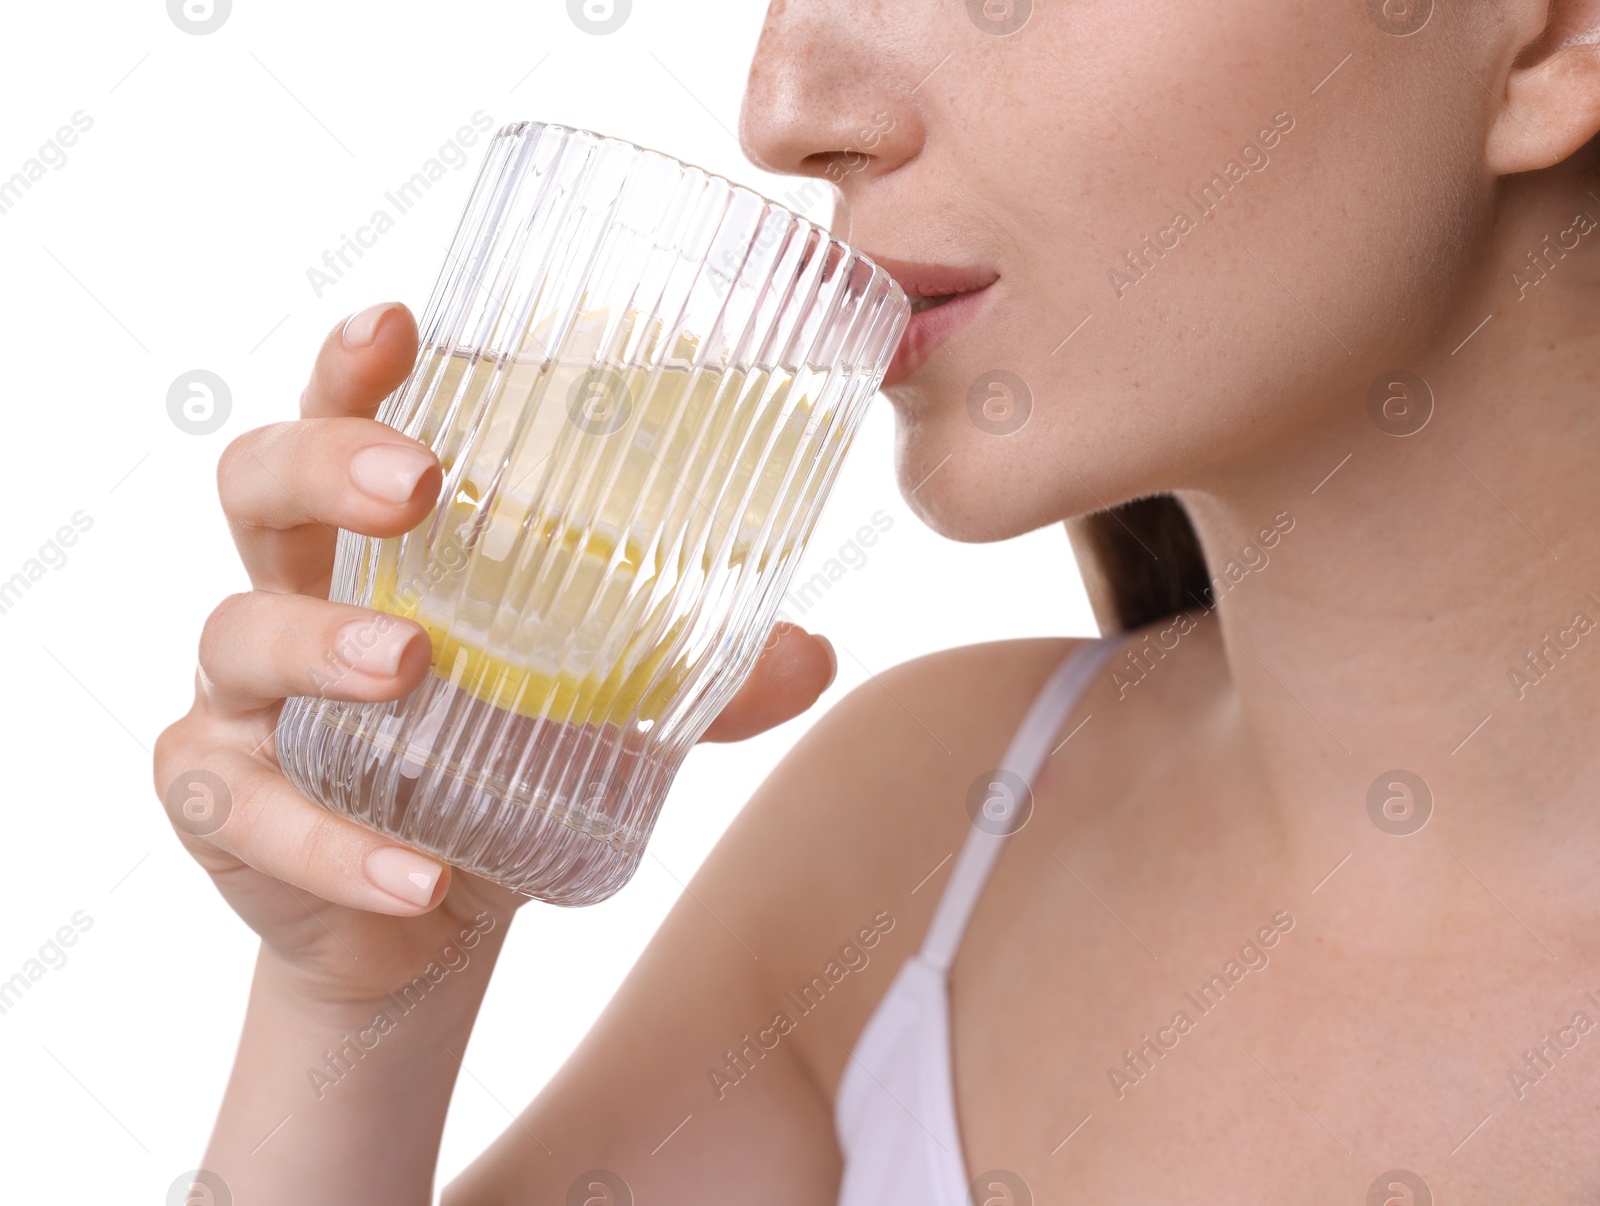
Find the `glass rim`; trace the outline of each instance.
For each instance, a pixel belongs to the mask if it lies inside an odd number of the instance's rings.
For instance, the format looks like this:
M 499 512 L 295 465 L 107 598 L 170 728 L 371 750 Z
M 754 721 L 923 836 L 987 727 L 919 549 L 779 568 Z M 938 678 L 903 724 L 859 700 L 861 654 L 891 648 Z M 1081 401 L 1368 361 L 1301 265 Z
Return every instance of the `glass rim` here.
M 559 122 L 529 118 L 506 122 L 490 136 L 490 141 L 513 137 L 532 128 L 555 131 L 564 135 L 579 135 L 629 150 L 637 155 L 650 155 L 666 161 L 681 169 L 700 173 L 709 180 L 764 203 L 795 221 L 810 225 L 829 241 L 883 275 L 904 299 L 905 289 L 888 269 L 863 250 L 835 234 L 828 226 L 817 223 L 791 207 L 758 189 L 667 152 L 637 143 L 629 139 Z M 836 189 L 832 182 L 821 180 L 825 186 Z

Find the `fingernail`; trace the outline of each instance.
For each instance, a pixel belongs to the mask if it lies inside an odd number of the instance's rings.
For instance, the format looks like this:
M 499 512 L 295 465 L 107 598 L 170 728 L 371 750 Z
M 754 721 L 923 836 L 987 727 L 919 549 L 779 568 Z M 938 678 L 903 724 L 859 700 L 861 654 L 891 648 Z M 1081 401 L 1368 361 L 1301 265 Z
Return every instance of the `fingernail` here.
M 386 846 L 373 851 L 366 859 L 365 867 L 368 878 L 378 888 L 409 903 L 421 906 L 429 904 L 443 867 L 433 860 L 402 847 Z
M 351 316 L 344 325 L 341 335 L 342 341 L 346 347 L 354 349 L 370 345 L 375 337 L 379 321 L 396 303 L 386 302 L 374 305 Z
M 837 675 L 838 667 L 838 660 L 833 644 L 824 636 L 817 634 L 816 638 L 824 647 L 828 654 L 831 666 L 829 678 L 824 685 L 824 690 L 833 683 Z
M 432 455 L 418 448 L 400 445 L 380 444 L 365 448 L 356 453 L 350 462 L 350 475 L 356 486 L 369 495 L 387 503 L 400 504 L 410 500 L 421 478 L 434 463 Z
M 417 629 L 386 617 L 374 617 L 348 622 L 337 633 L 334 648 L 336 653 L 359 670 L 372 675 L 391 676 L 397 673 L 407 648 L 422 635 Z M 382 625 L 385 619 L 391 620 L 387 625 Z

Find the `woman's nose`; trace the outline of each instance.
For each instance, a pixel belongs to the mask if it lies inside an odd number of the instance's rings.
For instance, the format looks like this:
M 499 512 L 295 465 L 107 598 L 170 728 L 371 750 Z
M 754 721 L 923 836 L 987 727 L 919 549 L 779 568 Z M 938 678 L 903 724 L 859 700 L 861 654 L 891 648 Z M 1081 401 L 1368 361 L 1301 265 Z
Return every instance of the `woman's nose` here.
M 890 16 L 886 4 L 845 0 L 772 0 L 751 66 L 741 110 L 740 137 L 746 154 L 756 165 L 777 173 L 820 177 L 834 182 L 846 193 L 893 170 L 915 157 L 923 144 L 924 130 L 911 60 L 917 58 L 904 41 L 909 33 L 906 14 Z

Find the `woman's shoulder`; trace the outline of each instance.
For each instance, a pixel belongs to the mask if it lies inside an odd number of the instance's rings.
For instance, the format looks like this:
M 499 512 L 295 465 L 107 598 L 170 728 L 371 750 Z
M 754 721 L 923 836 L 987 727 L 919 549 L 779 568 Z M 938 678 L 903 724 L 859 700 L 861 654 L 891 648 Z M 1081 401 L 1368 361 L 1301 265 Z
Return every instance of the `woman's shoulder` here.
M 768 886 L 774 869 L 795 880 L 795 891 L 810 887 L 849 895 L 860 882 L 883 882 L 915 863 L 921 853 L 945 852 L 964 835 L 966 790 L 974 780 L 994 770 L 1033 701 L 1056 668 L 1092 637 L 1036 637 L 985 642 L 940 650 L 873 671 L 827 709 L 780 760 L 730 831 L 730 839 L 760 847 Z M 1114 655 L 1084 690 L 1079 712 L 1129 696 L 1133 663 Z M 1128 710 L 1128 719 L 1141 728 L 1161 723 L 1158 706 Z M 1153 701 L 1164 688 L 1149 674 L 1144 697 Z M 1143 630 L 1122 641 L 1131 652 L 1143 640 Z
M 760 878 L 760 888 L 776 911 L 773 925 L 806 899 L 844 902 L 859 911 L 862 895 L 907 880 L 907 889 L 962 841 L 971 823 L 966 804 L 972 784 L 996 769 L 1025 714 L 1056 667 L 1091 637 L 1041 637 L 988 642 L 940 650 L 870 673 L 815 722 L 772 771 L 728 833 L 742 867 Z M 1079 698 L 1073 716 L 1095 715 L 1092 738 L 1072 761 L 1081 776 L 1121 760 L 1127 750 L 1153 751 L 1172 742 L 1187 721 L 1216 700 L 1227 676 L 1214 620 L 1188 614 L 1125 634 Z
M 850 743 L 862 724 L 874 721 L 892 727 L 945 718 L 970 723 L 987 719 L 1002 725 L 1008 707 L 1020 716 L 1050 673 L 1074 650 L 1092 641 L 1083 637 L 1039 637 L 991 641 L 948 648 L 921 655 L 872 673 L 841 697 L 814 728 L 816 742 L 829 744 Z
M 871 674 L 840 699 L 817 721 L 774 772 L 777 780 L 866 776 L 868 767 L 893 774 L 893 786 L 916 782 L 923 773 L 942 781 L 964 768 L 980 774 L 997 759 L 1048 678 L 1063 661 L 1095 639 L 1083 637 L 1037 637 L 977 643 L 928 653 Z M 1227 670 L 1214 614 L 1191 610 L 1109 638 L 1115 646 L 1082 694 L 1077 712 L 1099 707 L 1119 714 L 1115 728 L 1129 739 L 1146 742 L 1214 698 L 1227 685 Z M 1142 707 L 1109 708 L 1139 700 Z
M 940 650 L 875 670 L 836 701 L 805 731 L 764 780 L 722 840 L 733 865 L 759 877 L 761 892 L 779 908 L 785 898 L 854 896 L 861 882 L 885 882 L 918 858 L 922 847 L 946 846 L 961 834 L 965 784 L 993 766 L 1046 678 L 1085 638 L 1043 637 L 988 642 Z
M 849 798 L 871 797 L 878 802 L 877 817 L 895 802 L 920 799 L 935 807 L 945 788 L 991 768 L 1047 679 L 1061 662 L 1090 639 L 1073 637 L 1040 637 L 987 642 L 938 650 L 870 673 L 820 716 L 773 772 L 770 787 L 779 794 L 828 792 L 847 813 Z

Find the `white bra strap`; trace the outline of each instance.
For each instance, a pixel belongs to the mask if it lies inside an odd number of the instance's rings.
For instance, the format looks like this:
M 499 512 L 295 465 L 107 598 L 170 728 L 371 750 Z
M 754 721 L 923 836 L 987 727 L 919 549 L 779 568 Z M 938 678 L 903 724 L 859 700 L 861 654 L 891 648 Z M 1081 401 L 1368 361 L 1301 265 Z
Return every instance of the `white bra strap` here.
M 1031 789 L 1039 770 L 1052 751 L 1049 744 L 1100 667 L 1125 638 L 1120 635 L 1088 641 L 1074 648 L 1044 684 L 1012 739 L 999 768 L 1019 777 Z M 1004 832 L 989 832 L 974 824 L 957 858 L 921 949 L 921 959 L 943 971 L 948 971 L 966 927 L 1005 840 Z

